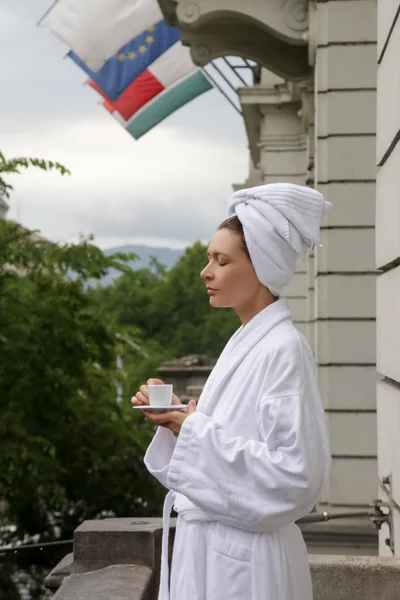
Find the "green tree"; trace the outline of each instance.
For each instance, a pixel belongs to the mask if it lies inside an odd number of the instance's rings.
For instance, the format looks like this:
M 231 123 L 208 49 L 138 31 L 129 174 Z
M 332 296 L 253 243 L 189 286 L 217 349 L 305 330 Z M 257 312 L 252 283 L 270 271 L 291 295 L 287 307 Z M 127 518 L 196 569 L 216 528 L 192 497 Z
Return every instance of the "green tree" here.
M 7 160 L 3 153 L 0 152 L 0 194 L 8 198 L 14 187 L 10 183 L 6 181 L 6 176 L 10 174 L 20 174 L 22 169 L 26 169 L 33 166 L 42 170 L 57 170 L 61 175 L 70 174 L 69 170 L 59 163 L 42 159 L 33 158 L 17 157 Z
M 119 375 L 116 360 L 121 344 L 117 336 L 119 330 L 107 308 L 87 287 L 88 281 L 101 278 L 111 267 L 130 273 L 124 262 L 133 257 L 121 255 L 107 257 L 87 239 L 76 246 L 59 246 L 33 240 L 31 233 L 10 222 L 0 221 L 0 496 L 3 512 L 0 517 L 0 545 L 25 540 L 43 541 L 70 538 L 74 530 L 84 519 L 99 518 L 108 515 L 122 516 L 159 514 L 164 492 L 147 473 L 143 464 L 143 455 L 154 429 L 144 426 L 127 404 L 116 404 L 116 383 Z M 4 561 L 0 584 L 10 586 L 9 563 Z
M 173 358 L 192 353 L 205 353 L 215 357 L 219 355 L 228 339 L 240 324 L 236 314 L 230 309 L 215 309 L 210 306 L 204 283 L 199 274 L 206 264 L 207 256 L 207 246 L 197 242 L 188 248 L 171 269 L 142 269 L 124 274 L 112 286 L 95 291 L 114 316 L 116 324 L 125 327 L 137 327 L 141 332 L 141 344 L 152 343 L 152 354 L 156 354 L 159 358 Z

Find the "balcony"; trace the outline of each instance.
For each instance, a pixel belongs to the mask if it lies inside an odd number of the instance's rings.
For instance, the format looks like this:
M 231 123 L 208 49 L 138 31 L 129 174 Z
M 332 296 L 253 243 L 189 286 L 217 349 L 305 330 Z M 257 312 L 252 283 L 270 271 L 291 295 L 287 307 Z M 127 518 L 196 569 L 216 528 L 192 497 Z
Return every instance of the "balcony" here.
M 308 0 L 230 0 L 158 0 L 167 24 L 176 26 L 180 31 L 183 44 L 190 47 L 193 61 L 196 65 L 203 66 L 218 57 L 231 55 L 251 59 L 285 79 L 299 81 L 306 79 L 310 74 L 308 42 L 309 32 Z

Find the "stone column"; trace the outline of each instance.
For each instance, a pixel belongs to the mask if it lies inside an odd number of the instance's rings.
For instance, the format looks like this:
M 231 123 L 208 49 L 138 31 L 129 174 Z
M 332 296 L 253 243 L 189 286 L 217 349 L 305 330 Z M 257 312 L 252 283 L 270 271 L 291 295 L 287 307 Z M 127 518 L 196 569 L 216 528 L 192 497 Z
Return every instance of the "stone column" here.
M 328 418 L 333 459 L 330 481 L 321 500 L 340 509 L 367 505 L 376 495 L 377 483 L 376 397 L 375 392 L 375 298 L 376 276 L 374 254 L 375 195 L 376 97 L 376 0 L 330 0 L 312 3 L 310 17 L 310 60 L 315 63 L 315 146 L 316 150 L 315 185 L 333 206 L 321 233 L 322 248 L 317 251 L 315 263 L 315 309 L 316 354 L 319 384 Z
M 260 153 L 260 161 L 259 166 L 263 183 L 288 182 L 304 185 L 306 180 L 307 162 L 307 145 L 301 115 L 301 98 L 299 86 L 285 81 L 263 68 L 261 79 L 261 86 L 264 90 L 264 100 L 260 98 L 259 109 L 261 117 L 259 141 Z M 283 289 L 283 295 L 287 300 L 292 313 L 294 324 L 308 337 L 307 298 L 307 274 L 306 265 L 299 260 L 291 284 Z
M 379 0 L 378 5 L 378 61 L 377 160 L 378 164 L 376 222 L 376 267 L 381 270 L 377 283 L 377 369 L 381 379 L 377 384 L 378 436 L 378 470 L 381 486 L 379 491 L 380 497 L 392 506 L 392 527 L 383 526 L 380 535 L 380 554 L 394 554 L 400 557 L 400 352 L 400 322 L 398 314 L 400 303 L 400 145 L 400 71 L 399 67 L 400 45 L 400 0 Z M 391 540 L 391 547 L 387 545 L 386 540 Z
M 249 171 L 248 176 L 246 181 L 242 183 L 232 183 L 232 187 L 234 192 L 244 189 L 253 187 L 261 185 L 262 181 L 261 176 L 260 169 L 255 167 L 252 161 L 251 156 L 249 159 Z
M 301 115 L 306 142 L 307 152 L 306 151 L 307 163 L 306 178 L 305 183 L 311 187 L 315 187 L 315 175 L 314 171 L 315 159 L 315 114 L 314 91 L 314 78 L 313 78 L 302 83 L 300 87 L 301 91 Z M 315 257 L 314 252 L 309 252 L 307 258 L 306 264 L 307 280 L 307 319 L 308 339 L 314 354 L 315 352 L 315 284 L 314 265 Z

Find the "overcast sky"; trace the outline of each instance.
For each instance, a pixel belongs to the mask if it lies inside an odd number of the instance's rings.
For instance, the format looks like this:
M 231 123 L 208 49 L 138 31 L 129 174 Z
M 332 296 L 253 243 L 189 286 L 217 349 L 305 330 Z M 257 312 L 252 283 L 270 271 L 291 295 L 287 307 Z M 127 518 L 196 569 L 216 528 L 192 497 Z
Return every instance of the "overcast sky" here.
M 104 248 L 130 243 L 176 247 L 183 247 L 199 239 L 208 240 L 225 214 L 226 201 L 232 190 L 231 184 L 246 180 L 248 169 L 247 141 L 242 120 L 217 89 L 208 92 L 180 110 L 136 142 L 98 103 L 99 96 L 85 84 L 86 76 L 72 61 L 63 58 L 68 49 L 46 29 L 36 27 L 37 22 L 53 2 L 49 0 L 0 0 L 0 149 L 7 157 L 28 156 L 45 158 L 60 162 L 71 170 L 72 176 L 65 177 L 32 169 L 11 180 L 15 190 L 10 201 L 9 217 L 20 220 L 25 226 L 41 230 L 46 237 L 56 241 L 76 241 L 79 235 L 93 233 L 99 246 Z

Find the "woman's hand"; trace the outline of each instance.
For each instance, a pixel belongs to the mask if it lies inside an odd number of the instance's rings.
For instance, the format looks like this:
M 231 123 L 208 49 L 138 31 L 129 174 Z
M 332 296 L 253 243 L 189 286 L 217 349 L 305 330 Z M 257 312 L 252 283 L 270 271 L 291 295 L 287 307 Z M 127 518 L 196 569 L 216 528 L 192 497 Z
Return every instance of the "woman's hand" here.
M 159 414 L 154 414 L 149 411 L 143 411 L 144 415 L 147 420 L 152 422 L 156 425 L 164 427 L 170 430 L 177 437 L 184 421 L 189 415 L 196 411 L 196 401 L 192 399 L 186 407 L 180 411 L 172 411 Z M 149 379 L 146 385 L 142 385 L 136 395 L 131 398 L 131 403 L 135 406 L 149 405 L 148 385 L 164 385 L 163 381 L 159 379 Z M 172 400 L 172 404 L 177 405 L 181 404 L 180 398 L 173 393 Z
M 190 400 L 188 406 L 180 411 L 171 411 L 159 414 L 154 414 L 149 411 L 143 411 L 146 419 L 152 422 L 156 425 L 169 429 L 177 438 L 179 434 L 184 421 L 190 415 L 196 412 L 196 400 Z

